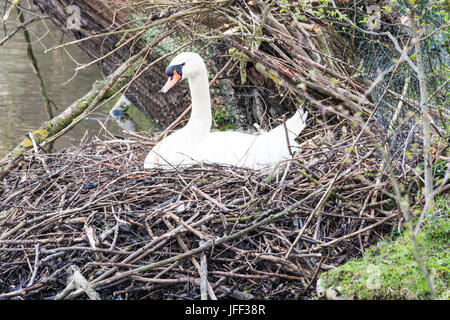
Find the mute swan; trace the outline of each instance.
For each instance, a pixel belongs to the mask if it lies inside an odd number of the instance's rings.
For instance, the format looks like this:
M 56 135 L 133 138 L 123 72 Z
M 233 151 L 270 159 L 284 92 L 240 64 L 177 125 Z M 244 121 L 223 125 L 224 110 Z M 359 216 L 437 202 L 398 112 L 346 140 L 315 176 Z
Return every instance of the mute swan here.
M 289 151 L 284 125 L 282 124 L 270 131 L 261 135 L 254 135 L 231 131 L 219 132 L 211 132 L 212 118 L 207 70 L 203 60 L 197 53 L 185 52 L 176 56 L 167 68 L 166 73 L 169 78 L 167 82 L 161 90 L 164 94 L 180 80 L 188 79 L 192 102 L 191 116 L 187 124 L 182 128 L 173 133 L 154 146 L 145 159 L 144 168 L 169 167 L 182 165 L 190 165 L 201 162 L 212 163 L 257 169 L 273 165 L 283 160 L 291 158 Z M 286 123 L 290 145 L 294 147 L 299 145 L 294 140 L 306 125 L 307 112 L 299 109 Z

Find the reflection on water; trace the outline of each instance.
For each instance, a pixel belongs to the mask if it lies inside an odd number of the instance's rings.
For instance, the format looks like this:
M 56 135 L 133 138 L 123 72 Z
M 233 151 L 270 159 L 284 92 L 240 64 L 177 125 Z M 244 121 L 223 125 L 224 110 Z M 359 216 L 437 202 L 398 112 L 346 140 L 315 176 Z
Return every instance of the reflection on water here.
M 119 126 L 124 130 L 133 132 L 136 131 L 136 127 L 135 123 L 128 114 L 127 111 L 131 109 L 133 107 L 131 102 L 124 96 L 122 95 L 117 101 L 110 111 L 110 113 L 114 120 L 116 120 Z
M 0 47 L 0 159 L 25 138 L 26 133 L 38 129 L 42 123 L 48 120 L 43 101 L 40 95 L 38 80 L 27 61 L 25 45 L 23 34 L 19 32 Z M 72 103 L 90 90 L 93 82 L 103 76 L 95 65 L 79 71 L 74 78 L 74 71 L 76 64 L 72 58 L 80 64 L 89 62 L 89 58 L 76 46 L 67 47 L 72 59 L 61 49 L 44 54 L 44 50 L 56 45 L 46 26 L 41 22 L 37 22 L 28 28 L 30 34 L 34 52 L 45 83 L 49 98 L 55 103 L 58 109 L 53 113 L 57 115 Z M 87 129 L 96 134 L 105 135 L 104 131 L 99 132 L 101 128 L 97 121 L 84 120 L 74 128 L 55 142 L 53 150 L 58 150 L 70 144 L 77 145 Z M 114 120 L 104 122 L 108 130 L 115 134 L 121 132 Z M 56 39 L 61 39 L 61 32 L 48 21 L 45 22 Z M 10 17 L 7 26 L 8 33 L 12 31 L 17 23 L 16 17 Z M 109 114 L 104 110 L 105 114 L 95 113 L 92 117 L 106 118 Z M 6 35 L 1 28 L 0 33 L 0 40 Z

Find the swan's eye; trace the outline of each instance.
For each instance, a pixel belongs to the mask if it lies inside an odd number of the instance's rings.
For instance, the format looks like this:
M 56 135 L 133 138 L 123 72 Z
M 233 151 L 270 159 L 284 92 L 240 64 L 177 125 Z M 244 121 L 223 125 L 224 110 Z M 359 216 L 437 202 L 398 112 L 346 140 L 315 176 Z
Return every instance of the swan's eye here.
M 176 65 L 174 65 L 170 66 L 166 68 L 166 73 L 169 78 L 168 80 L 160 92 L 165 93 L 171 88 L 180 80 L 182 79 L 182 67 L 186 64 L 184 63 Z
M 169 66 L 166 69 L 166 75 L 172 79 L 174 71 L 176 71 L 182 78 L 182 68 L 185 64 L 186 63 L 181 63 L 181 64 Z

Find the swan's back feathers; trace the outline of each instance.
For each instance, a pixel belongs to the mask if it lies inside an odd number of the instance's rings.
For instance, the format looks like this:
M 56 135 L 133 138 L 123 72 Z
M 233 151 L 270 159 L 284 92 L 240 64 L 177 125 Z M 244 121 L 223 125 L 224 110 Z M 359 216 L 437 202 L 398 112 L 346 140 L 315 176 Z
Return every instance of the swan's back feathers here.
M 299 146 L 294 139 L 302 132 L 306 125 L 307 112 L 303 111 L 303 109 L 298 109 L 292 117 L 287 120 L 285 124 L 281 124 L 270 131 L 258 136 L 256 140 L 253 144 L 252 149 L 248 158 L 248 162 L 244 164 L 244 166 L 258 169 L 276 164 L 283 160 L 287 160 L 291 158 L 291 152 L 297 151 Z M 288 134 L 286 138 L 286 130 Z
M 301 108 L 295 112 L 293 116 L 286 121 L 286 126 L 288 133 L 290 143 L 294 143 L 294 139 L 302 132 L 306 125 L 306 120 L 308 113 L 306 112 Z M 284 124 L 280 124 L 276 129 L 280 128 L 281 130 L 285 131 Z
M 287 124 L 288 130 L 292 131 L 295 137 L 299 136 L 306 126 L 306 121 L 308 114 L 308 112 L 303 110 L 303 108 L 298 108 L 300 109 L 297 109 L 294 115 L 288 120 Z
M 254 135 L 234 131 L 214 132 L 195 137 L 189 134 L 190 130 L 186 127 L 174 133 L 156 145 L 150 152 L 145 161 L 144 168 L 152 168 L 159 166 L 167 167 L 200 163 L 212 163 L 257 169 L 261 169 L 291 158 L 284 123 L 261 135 Z M 297 151 L 295 139 L 304 128 L 306 124 L 307 113 L 300 109 L 290 118 L 286 121 L 289 143 L 292 152 Z

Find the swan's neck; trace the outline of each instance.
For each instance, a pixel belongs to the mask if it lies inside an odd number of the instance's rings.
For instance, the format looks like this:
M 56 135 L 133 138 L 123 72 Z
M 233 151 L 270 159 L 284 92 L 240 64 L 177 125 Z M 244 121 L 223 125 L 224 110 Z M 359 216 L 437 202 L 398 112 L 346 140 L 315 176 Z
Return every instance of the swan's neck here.
M 210 95 L 209 90 L 209 85 L 206 68 L 204 66 L 204 69 L 194 77 L 188 79 L 192 102 L 192 109 L 190 119 L 187 125 L 194 127 L 196 130 L 209 132 L 211 128 L 212 119 L 211 110 Z

